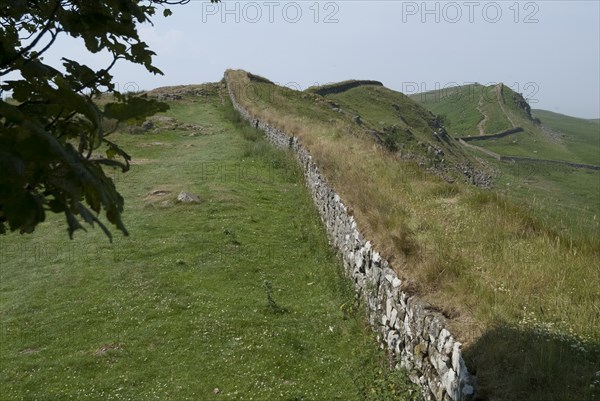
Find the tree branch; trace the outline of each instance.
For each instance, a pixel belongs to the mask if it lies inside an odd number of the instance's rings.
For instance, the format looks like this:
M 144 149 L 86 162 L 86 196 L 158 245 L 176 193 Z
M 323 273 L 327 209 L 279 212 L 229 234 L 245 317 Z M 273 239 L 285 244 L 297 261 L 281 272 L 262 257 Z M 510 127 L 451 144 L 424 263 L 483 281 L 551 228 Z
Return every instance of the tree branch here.
M 46 24 L 42 30 L 29 46 L 22 49 L 10 59 L 6 61 L 3 65 L 0 65 L 0 68 L 4 68 L 10 65 L 15 62 L 18 58 L 23 56 L 26 53 L 33 49 L 45 34 L 50 30 L 56 16 L 58 10 L 60 6 L 60 2 L 56 0 L 56 4 L 51 14 L 48 18 L 48 20 Z M 0 75 L 4 75 L 7 73 L 3 72 Z M 55 39 L 54 36 L 52 43 Z

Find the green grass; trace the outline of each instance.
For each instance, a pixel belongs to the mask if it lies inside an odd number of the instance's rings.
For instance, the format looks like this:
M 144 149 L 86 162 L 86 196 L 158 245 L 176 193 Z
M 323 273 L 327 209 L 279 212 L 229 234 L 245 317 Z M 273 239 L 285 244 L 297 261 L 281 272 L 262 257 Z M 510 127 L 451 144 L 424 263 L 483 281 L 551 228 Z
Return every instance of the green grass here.
M 541 120 L 542 124 L 562 134 L 562 141 L 566 148 L 573 153 L 578 155 L 582 163 L 600 165 L 600 120 L 588 120 L 577 118 L 542 110 L 534 110 L 533 115 Z
M 485 134 L 494 134 L 512 128 L 510 121 L 498 104 L 497 85 L 485 86 L 477 84 L 472 84 L 412 95 L 409 98 L 418 102 L 435 114 L 443 116 L 445 125 L 449 133 L 455 137 L 481 135 L 479 123 Z
M 517 94 L 504 85 L 502 107 L 498 101 L 497 86 L 484 87 L 478 84 L 473 84 L 409 96 L 435 114 L 443 116 L 444 125 L 453 137 L 481 135 L 479 123 L 487 136 L 512 128 L 513 124 L 524 129 L 523 132 L 497 139 L 474 140 L 473 144 L 506 156 L 520 156 L 544 159 L 563 160 L 577 163 L 600 164 L 600 125 L 597 121 L 580 119 L 540 110 L 534 110 L 533 117 L 539 117 L 543 125 L 564 134 L 560 140 L 552 138 L 519 107 L 515 99 Z
M 115 140 L 131 153 L 135 163 L 129 173 L 113 175 L 126 200 L 125 222 L 131 237 L 116 237 L 111 245 L 98 229 L 78 233 L 69 242 L 61 216 L 50 216 L 30 237 L 13 234 L 0 237 L 0 384 L 2 400 L 355 400 L 416 399 L 403 372 L 389 370 L 384 353 L 378 350 L 372 333 L 365 325 L 362 310 L 341 270 L 341 263 L 329 248 L 325 234 L 296 165 L 289 154 L 271 149 L 254 130 L 239 126 L 230 105 L 214 97 L 173 103 L 169 115 L 182 121 L 207 126 L 208 135 L 191 137 L 183 130 L 141 135 L 116 134 Z M 181 189 L 193 192 L 201 198 L 200 204 L 182 205 L 174 200 Z
M 487 161 L 495 165 L 502 172 L 496 179 L 496 190 L 510 198 L 512 202 L 526 208 L 533 215 L 546 226 L 557 232 L 566 233 L 570 236 L 583 240 L 600 240 L 600 204 L 598 200 L 600 192 L 600 174 L 596 171 L 575 168 L 564 166 L 526 162 L 510 163 L 498 162 L 491 158 Z
M 423 105 L 435 115 L 440 115 L 444 117 L 444 124 L 450 135 L 454 137 L 473 135 L 479 135 L 479 131 L 477 125 L 482 121 L 484 117 L 477 109 L 480 99 L 486 88 L 477 84 L 448 88 L 441 91 L 434 91 L 412 95 L 409 97 Z
M 393 91 L 384 87 L 374 86 L 361 86 L 336 94 L 327 95 L 326 97 L 335 101 L 341 104 L 343 109 L 349 109 L 349 111 L 361 116 L 365 120 L 373 124 L 374 128 L 385 126 L 399 125 L 404 128 L 410 127 L 422 135 L 430 135 L 433 129 L 431 123 L 434 118 L 433 115 L 401 93 Z
M 518 190 L 488 191 L 459 183 L 449 184 L 424 172 L 416 163 L 400 159 L 394 154 L 375 144 L 371 137 L 356 131 L 352 116 L 332 111 L 326 103 L 303 93 L 274 88 L 258 82 L 261 91 L 277 93 L 274 97 L 251 99 L 238 94 L 238 100 L 256 116 L 300 138 L 327 179 L 353 214 L 361 231 L 389 261 L 403 279 L 404 289 L 419 295 L 449 316 L 451 329 L 464 342 L 469 369 L 477 374 L 479 383 L 488 399 L 549 400 L 592 400 L 594 382 L 600 361 L 600 312 L 598 305 L 600 286 L 598 220 L 581 218 L 573 221 L 545 215 L 545 210 L 562 209 L 561 199 L 568 199 L 570 191 L 591 183 L 599 175 L 573 178 L 570 169 L 549 172 L 549 179 L 562 179 L 563 194 L 553 194 L 556 188 L 539 186 L 541 201 L 534 201 L 526 185 L 528 179 L 523 172 L 508 172 L 502 179 Z M 580 210 L 597 211 L 597 203 L 586 204 L 599 195 L 594 186 L 575 197 L 568 215 L 575 216 Z M 229 79 L 239 88 L 249 84 L 244 71 L 228 71 Z M 353 104 L 360 105 L 371 101 L 355 99 Z M 368 120 L 370 112 L 360 114 Z M 334 122 L 322 117 L 330 114 Z
M 600 165 L 600 125 L 597 121 L 580 119 L 536 109 L 531 115 L 540 119 L 544 129 L 533 121 L 516 102 L 516 94 L 507 87 L 503 88 L 504 107 L 500 107 L 495 87 L 485 87 L 476 84 L 410 96 L 433 112 L 445 115 L 445 123 L 450 133 L 455 136 L 478 135 L 478 126 L 483 117 L 479 110 L 483 111 L 488 117 L 484 126 L 486 135 L 511 127 L 506 115 L 518 126 L 525 128 L 523 132 L 501 138 L 474 140 L 469 143 L 503 155 L 518 156 L 541 159 L 557 160 Z M 560 232 L 566 231 L 579 238 L 598 238 L 598 227 L 597 220 L 600 215 L 600 179 L 597 172 L 576 169 L 554 165 L 523 162 L 512 163 L 500 163 L 476 151 L 471 151 L 475 155 L 484 158 L 499 171 L 495 186 L 518 204 L 527 209 L 546 225 Z M 553 138 L 545 131 L 548 127 L 555 133 Z

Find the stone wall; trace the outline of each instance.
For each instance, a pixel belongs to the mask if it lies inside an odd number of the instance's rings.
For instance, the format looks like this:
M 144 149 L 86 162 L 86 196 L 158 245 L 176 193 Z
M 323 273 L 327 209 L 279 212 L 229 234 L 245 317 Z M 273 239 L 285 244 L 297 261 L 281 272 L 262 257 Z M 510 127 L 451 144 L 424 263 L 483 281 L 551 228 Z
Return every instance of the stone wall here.
M 467 370 L 461 354 L 461 345 L 446 328 L 447 322 L 443 315 L 433 310 L 429 304 L 401 290 L 401 281 L 395 272 L 358 230 L 354 217 L 350 215 L 339 195 L 328 185 L 308 151 L 304 148 L 296 137 L 290 136 L 267 123 L 255 118 L 237 103 L 232 87 L 227 81 L 228 89 L 234 108 L 253 126 L 263 131 L 269 141 L 279 148 L 291 149 L 301 165 L 314 202 L 326 227 L 331 243 L 341 254 L 345 270 L 353 282 L 358 295 L 364 300 L 369 321 L 381 345 L 387 349 L 395 365 L 407 369 L 411 380 L 422 387 L 425 400 L 446 401 L 471 400 L 474 396 L 474 379 Z
M 500 133 L 486 135 L 470 136 L 458 138 L 468 142 L 468 141 L 479 140 L 496 139 L 508 136 L 517 133 L 523 132 L 525 130 L 521 127 L 516 127 L 511 129 L 499 132 Z
M 526 157 L 514 156 L 501 156 L 501 161 L 526 162 L 540 163 L 560 165 L 576 168 L 593 170 L 600 171 L 600 165 L 594 165 L 579 163 L 570 162 L 566 161 L 545 159 L 539 159 Z
M 457 140 L 464 146 L 486 154 L 500 161 L 517 162 L 528 162 L 535 163 L 560 165 L 575 168 L 593 170 L 600 171 L 600 166 L 598 165 L 585 164 L 558 160 L 542 159 L 517 156 L 504 156 L 487 149 L 467 143 L 462 137 Z
M 374 86 L 378 86 L 383 87 L 382 83 L 378 81 L 364 80 L 355 80 L 351 81 L 348 81 L 335 84 L 325 85 L 314 90 L 314 93 L 324 96 L 331 94 L 336 94 L 341 93 L 356 87 L 368 85 Z

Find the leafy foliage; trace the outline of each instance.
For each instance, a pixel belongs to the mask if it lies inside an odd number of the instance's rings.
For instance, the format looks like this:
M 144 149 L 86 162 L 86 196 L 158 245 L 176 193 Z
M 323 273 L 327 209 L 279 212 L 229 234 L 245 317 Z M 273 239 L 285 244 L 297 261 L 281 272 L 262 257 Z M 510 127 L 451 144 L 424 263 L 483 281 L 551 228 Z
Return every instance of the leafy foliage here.
M 22 233 L 31 233 L 39 223 L 45 220 L 46 212 L 65 213 L 70 237 L 83 223 L 98 224 L 110 239 L 110 230 L 97 218 L 104 208 L 106 219 L 127 236 L 121 217 L 125 202 L 105 172 L 103 165 L 128 171 L 130 156 L 108 137 L 120 123 L 136 121 L 168 108 L 166 104 L 140 96 L 125 95 L 117 92 L 110 70 L 121 59 L 144 66 L 152 74 L 163 74 L 151 63 L 154 54 L 140 38 L 137 29 L 137 24 L 150 23 L 160 6 L 165 17 L 172 13 L 165 7 L 170 4 L 186 4 L 189 0 L 172 1 L 166 0 L 108 0 L 100 2 L 84 0 L 0 0 L 0 78 L 17 76 L 17 79 L 7 80 L 0 86 L 0 94 L 12 93 L 12 100 L 0 100 L 0 233 L 18 230 Z M 84 40 L 88 52 L 107 54 L 111 60 L 107 67 L 96 71 L 78 61 L 63 57 L 61 69 L 45 64 L 42 57 L 61 34 Z M 113 93 L 115 101 L 101 109 L 92 99 L 104 93 Z

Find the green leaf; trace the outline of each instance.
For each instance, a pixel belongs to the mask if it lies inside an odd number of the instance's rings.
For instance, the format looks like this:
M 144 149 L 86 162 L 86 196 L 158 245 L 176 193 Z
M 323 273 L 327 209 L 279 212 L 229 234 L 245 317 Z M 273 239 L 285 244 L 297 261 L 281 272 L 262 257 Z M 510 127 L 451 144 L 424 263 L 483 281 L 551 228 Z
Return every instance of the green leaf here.
M 8 229 L 31 233 L 45 217 L 44 212 L 64 213 L 69 236 L 82 227 L 82 222 L 97 223 L 110 238 L 109 230 L 98 220 L 103 210 L 107 220 L 123 233 L 127 234 L 121 218 L 125 202 L 102 167 L 117 167 L 127 172 L 131 157 L 117 145 L 104 139 L 105 117 L 114 117 L 117 121 L 141 121 L 154 113 L 168 110 L 167 104 L 141 97 L 123 96 L 116 91 L 109 66 L 96 71 L 74 56 L 62 58 L 58 66 L 45 63 L 42 58 L 45 46 L 52 45 L 49 37 L 62 33 L 82 41 L 90 53 L 107 52 L 114 61 L 122 59 L 141 65 L 150 73 L 163 74 L 152 63 L 153 52 L 139 37 L 138 24 L 147 22 L 165 2 L 157 0 L 142 2 L 136 0 L 80 1 L 4 1 L 0 31 L 0 71 L 13 71 L 16 79 L 0 82 L 1 91 L 12 92 L 11 103 L 0 100 L 0 234 Z M 118 100 L 101 110 L 91 99 L 107 90 Z M 89 160 L 89 156 L 102 144 L 107 144 L 106 158 Z M 47 35 L 38 43 L 20 39 L 30 32 L 34 37 L 43 31 Z M 165 8 L 163 15 L 168 18 L 173 13 Z

